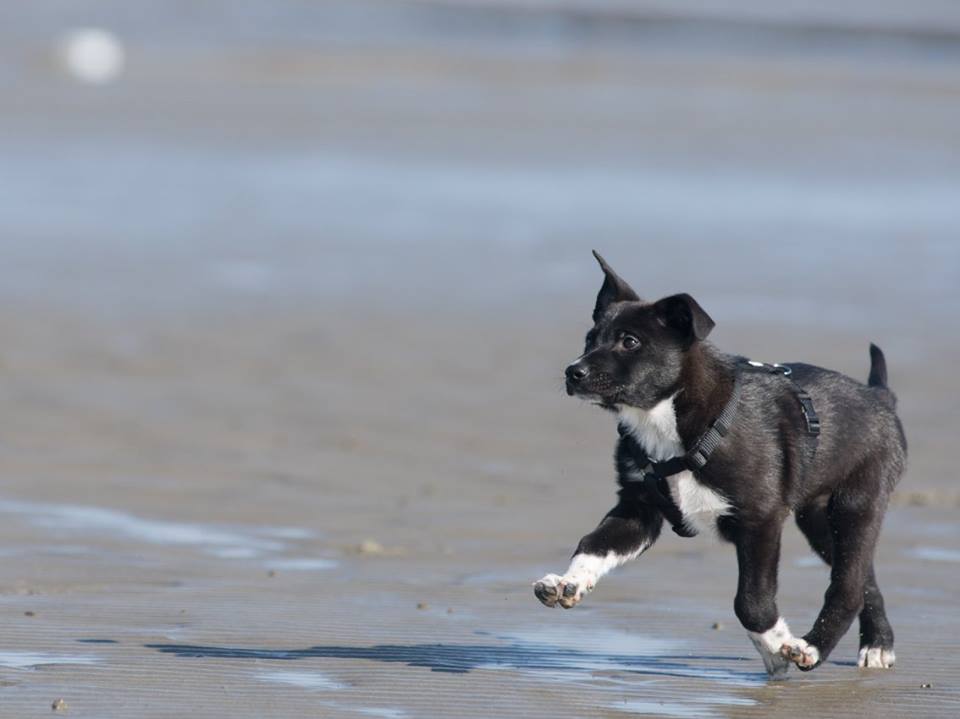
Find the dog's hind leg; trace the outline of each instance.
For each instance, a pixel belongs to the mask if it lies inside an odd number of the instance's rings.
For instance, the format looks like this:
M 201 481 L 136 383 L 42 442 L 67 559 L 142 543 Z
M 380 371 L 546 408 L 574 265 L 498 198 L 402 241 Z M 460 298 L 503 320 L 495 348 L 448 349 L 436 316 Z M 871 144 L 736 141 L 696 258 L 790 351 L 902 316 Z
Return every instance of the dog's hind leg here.
M 864 585 L 864 606 L 859 615 L 860 635 L 859 666 L 869 668 L 891 668 L 895 662 L 894 643 L 894 633 L 885 612 L 884 601 L 876 580 L 873 563 L 871 559 Z M 833 538 L 829 518 L 829 498 L 825 495 L 811 501 L 796 512 L 796 523 L 807 539 L 811 547 L 829 566 L 833 564 Z
M 825 595 L 825 602 L 810 632 L 802 638 L 817 652 L 816 660 L 812 662 L 791 647 L 784 646 L 784 654 L 801 669 L 808 670 L 820 664 L 833 650 L 856 616 L 866 609 L 867 584 L 871 574 L 873 555 L 881 524 L 886 501 L 867 491 L 857 491 L 852 487 L 835 495 L 829 505 L 828 524 L 832 535 L 831 566 L 831 581 Z M 874 619 L 877 606 L 878 591 L 871 597 L 873 601 L 870 617 Z M 860 472 L 860 477 L 868 476 L 865 468 Z
M 891 668 L 896 660 L 894 649 L 894 633 L 885 612 L 884 601 L 876 581 L 873 562 L 870 563 L 864 593 L 864 607 L 860 615 L 860 646 L 857 666 L 864 668 Z
M 663 516 L 658 509 L 629 497 L 621 496 L 621 501 L 604 518 L 595 530 L 581 539 L 564 575 L 548 574 L 534 584 L 534 593 L 543 604 L 550 607 L 572 608 L 588 593 L 594 588 L 599 579 L 614 568 L 637 557 L 652 545 L 658 536 L 663 522 Z

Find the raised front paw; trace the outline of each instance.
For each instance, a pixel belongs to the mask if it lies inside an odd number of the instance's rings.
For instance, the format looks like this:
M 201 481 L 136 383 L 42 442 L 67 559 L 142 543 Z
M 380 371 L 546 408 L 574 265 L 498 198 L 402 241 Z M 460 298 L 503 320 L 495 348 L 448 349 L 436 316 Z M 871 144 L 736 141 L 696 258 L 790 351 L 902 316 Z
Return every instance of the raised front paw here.
M 858 666 L 861 668 L 883 668 L 885 669 L 893 667 L 895 663 L 895 654 L 893 648 L 871 647 L 865 646 L 860 648 L 858 659 Z
M 551 607 L 560 606 L 568 609 L 574 607 L 594 587 L 585 582 L 568 576 L 561 577 L 555 574 L 548 574 L 534 584 L 534 592 L 538 599 L 546 606 Z
M 792 662 L 801 670 L 808 671 L 816 667 L 821 662 L 820 653 L 817 647 L 809 644 L 802 638 L 792 637 L 781 646 L 780 652 L 782 656 Z

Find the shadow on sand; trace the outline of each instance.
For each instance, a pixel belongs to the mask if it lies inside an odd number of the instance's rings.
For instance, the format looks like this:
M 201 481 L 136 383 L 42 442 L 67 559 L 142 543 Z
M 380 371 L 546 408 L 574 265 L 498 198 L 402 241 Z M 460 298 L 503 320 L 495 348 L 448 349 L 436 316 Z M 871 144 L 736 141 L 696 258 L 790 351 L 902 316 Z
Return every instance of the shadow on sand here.
M 744 663 L 752 668 L 756 664 L 741 657 L 725 656 L 611 654 L 522 643 L 501 645 L 436 643 L 432 644 L 380 644 L 369 646 L 320 645 L 301 649 L 273 649 L 173 644 L 146 644 L 146 648 L 187 658 L 274 660 L 285 661 L 318 658 L 366 660 L 428 668 L 435 672 L 466 673 L 477 668 L 508 668 L 526 670 L 559 671 L 616 671 L 664 676 L 692 677 L 741 684 L 766 683 L 766 673 L 704 666 L 709 662 Z

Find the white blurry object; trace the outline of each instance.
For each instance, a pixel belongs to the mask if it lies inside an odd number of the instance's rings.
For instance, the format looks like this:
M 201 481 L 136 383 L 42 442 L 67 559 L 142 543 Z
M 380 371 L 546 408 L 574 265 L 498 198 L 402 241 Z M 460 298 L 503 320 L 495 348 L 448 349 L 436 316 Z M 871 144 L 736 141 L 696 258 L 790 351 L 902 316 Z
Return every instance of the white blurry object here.
M 124 48 L 118 39 L 110 32 L 97 28 L 78 28 L 64 33 L 58 43 L 58 56 L 63 66 L 70 75 L 80 81 L 95 84 L 104 84 L 115 80 L 123 70 L 125 57 Z

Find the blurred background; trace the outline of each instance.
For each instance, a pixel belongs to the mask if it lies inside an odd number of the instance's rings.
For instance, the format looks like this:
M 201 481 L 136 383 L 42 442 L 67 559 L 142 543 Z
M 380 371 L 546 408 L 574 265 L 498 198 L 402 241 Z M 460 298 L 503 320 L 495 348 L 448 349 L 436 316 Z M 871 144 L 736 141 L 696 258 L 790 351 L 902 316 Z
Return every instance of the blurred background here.
M 930 582 L 906 560 L 960 561 L 955 464 L 960 351 L 960 5 L 948 0 L 811 2 L 606 0 L 236 1 L 47 0 L 41 3 L 0 2 L 0 365 L 1 543 L 0 598 L 18 652 L 57 658 L 69 673 L 20 674 L 40 661 L 0 658 L 0 690 L 24 716 L 69 687 L 74 707 L 106 716 L 160 696 L 211 713 L 307 701 L 288 687 L 323 692 L 325 712 L 394 711 L 390 716 L 437 716 L 473 695 L 462 685 L 433 686 L 434 705 L 404 687 L 410 670 L 441 658 L 383 659 L 384 684 L 366 686 L 364 662 L 265 678 L 266 696 L 244 688 L 250 674 L 203 667 L 231 692 L 215 701 L 181 657 L 153 654 L 144 643 L 177 639 L 265 646 L 382 642 L 492 632 L 505 598 L 518 604 L 517 626 L 560 619 L 531 604 L 527 583 L 561 566 L 578 539 L 612 505 L 611 422 L 562 395 L 561 371 L 579 352 L 601 276 L 589 252 L 594 247 L 646 298 L 690 291 L 717 321 L 716 344 L 763 361 L 805 360 L 866 378 L 869 341 L 884 348 L 911 445 L 911 464 L 896 501 L 903 529 L 893 554 L 905 563 L 892 610 L 920 600 L 907 589 Z M 536 716 L 540 692 L 507 691 L 495 671 L 481 707 Z M 732 581 L 729 551 L 676 545 L 691 564 L 675 583 L 715 565 Z M 699 712 L 768 712 L 763 698 L 739 696 Z M 141 689 L 119 688 L 92 669 L 107 664 L 128 667 Z M 823 588 L 822 576 L 797 603 L 811 618 Z M 119 641 L 108 657 L 62 641 Z M 729 581 L 710 603 L 731 622 Z M 337 615 L 345 595 L 368 607 L 371 614 Z M 483 655 L 474 663 L 515 668 L 525 660 Z M 956 589 L 955 579 L 936 573 L 945 586 L 927 616 Z M 429 623 L 419 603 L 451 610 Z M 935 526 L 933 545 L 905 528 Z M 615 593 L 607 605 L 611 624 L 620 622 Z M 662 685 L 671 703 L 686 684 Z M 593 684 L 565 702 L 587 701 Z M 474 600 L 473 620 L 457 612 Z M 466 600 L 480 587 L 493 597 Z M 264 637 L 248 635 L 255 617 Z

